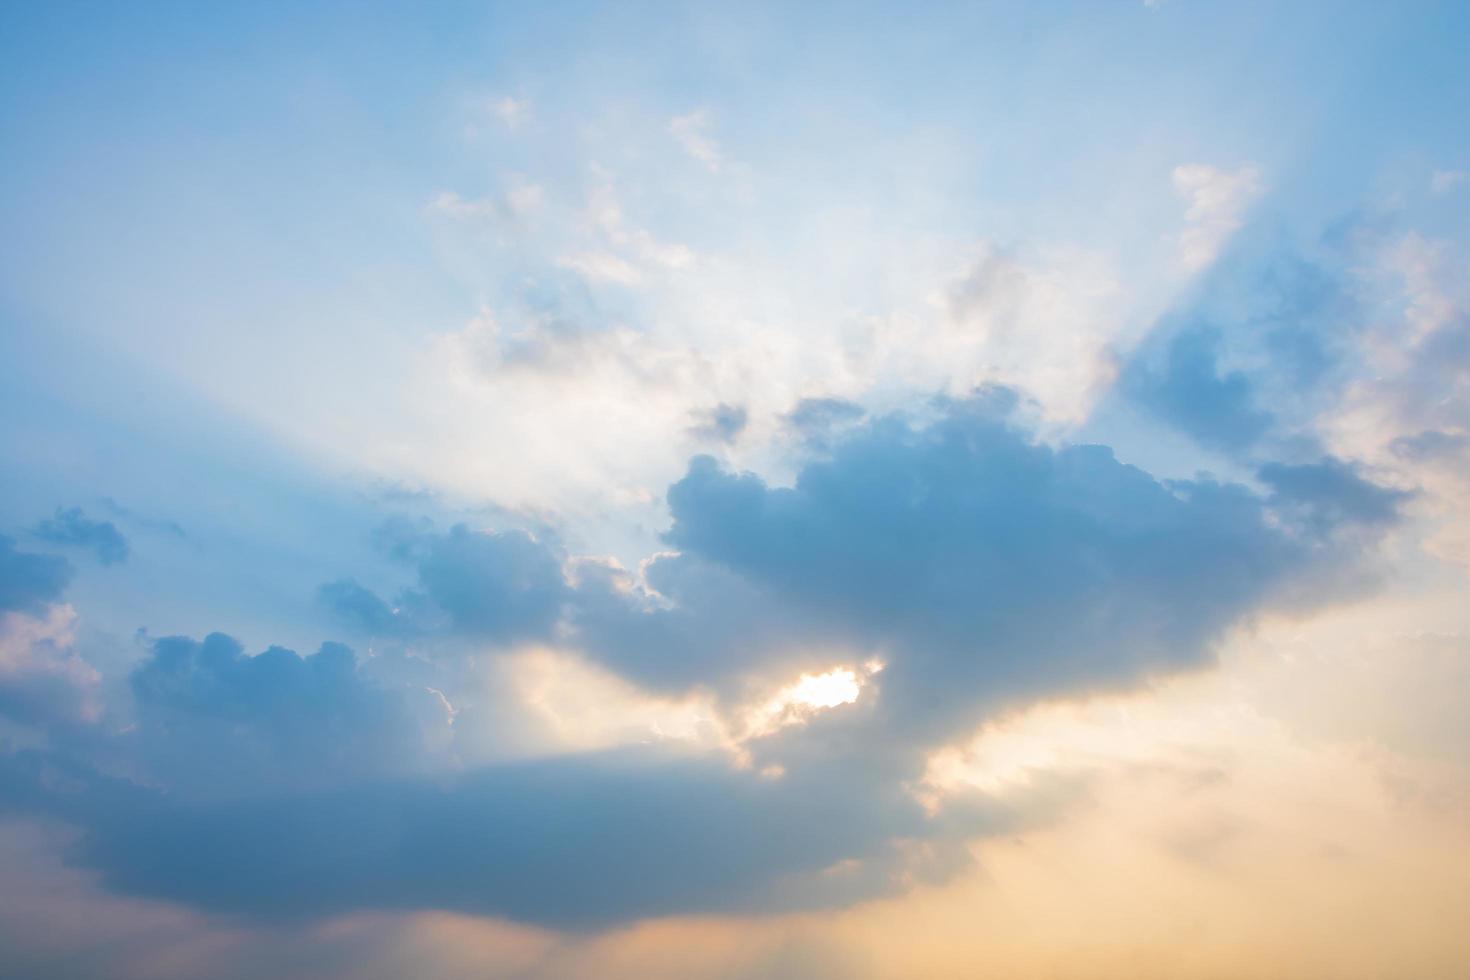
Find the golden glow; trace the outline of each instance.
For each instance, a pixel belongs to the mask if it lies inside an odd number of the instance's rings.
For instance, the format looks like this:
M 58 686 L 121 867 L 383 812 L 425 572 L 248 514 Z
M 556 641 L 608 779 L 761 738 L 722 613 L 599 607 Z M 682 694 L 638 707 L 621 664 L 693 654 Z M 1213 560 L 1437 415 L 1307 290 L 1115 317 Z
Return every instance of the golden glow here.
M 794 681 L 781 688 L 768 699 L 746 713 L 742 738 L 758 737 L 789 725 L 804 723 L 815 713 L 857 703 L 869 679 L 883 669 L 882 661 L 870 660 L 858 667 L 839 666 L 820 673 L 803 673 Z
M 842 667 L 817 675 L 804 674 L 789 690 L 789 701 L 817 708 L 828 708 L 855 702 L 860 694 L 860 683 L 857 675 L 851 668 Z

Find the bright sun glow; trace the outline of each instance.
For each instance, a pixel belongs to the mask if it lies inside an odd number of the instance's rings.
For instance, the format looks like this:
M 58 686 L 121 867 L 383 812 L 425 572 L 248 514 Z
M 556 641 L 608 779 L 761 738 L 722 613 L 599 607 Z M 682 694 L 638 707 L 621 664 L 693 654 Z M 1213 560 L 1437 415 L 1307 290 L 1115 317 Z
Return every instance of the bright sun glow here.
M 816 712 L 835 708 L 857 702 L 868 679 L 883 670 L 883 662 L 871 660 L 858 667 L 840 666 L 818 674 L 803 673 L 793 682 L 780 689 L 768 700 L 754 707 L 747 716 L 743 738 L 758 737 L 788 725 L 804 723 Z
M 842 667 L 817 675 L 802 675 L 796 684 L 788 689 L 790 701 L 818 708 L 829 708 L 855 702 L 859 695 L 861 686 L 857 674 L 850 668 Z

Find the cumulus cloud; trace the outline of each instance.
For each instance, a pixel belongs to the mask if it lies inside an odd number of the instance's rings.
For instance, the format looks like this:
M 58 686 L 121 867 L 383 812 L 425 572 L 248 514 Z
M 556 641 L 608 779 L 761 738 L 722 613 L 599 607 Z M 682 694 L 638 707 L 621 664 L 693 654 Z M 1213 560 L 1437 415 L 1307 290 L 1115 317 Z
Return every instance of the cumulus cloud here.
M 127 758 L 147 780 L 168 787 L 174 795 L 189 798 L 239 797 L 258 794 L 262 789 L 320 788 L 367 775 L 433 767 L 433 753 L 448 742 L 451 716 L 442 698 L 425 688 L 383 685 L 365 677 L 351 649 L 331 642 L 306 657 L 276 646 L 250 656 L 234 638 L 215 632 L 200 642 L 183 636 L 158 639 L 128 677 L 137 720 L 125 735 Z
M 460 768 L 452 732 L 457 713 L 441 684 L 370 679 L 348 649 L 332 643 L 306 658 L 277 647 L 251 657 L 229 636 L 159 639 L 130 677 L 136 725 L 80 753 L 8 759 L 9 807 L 64 819 L 81 828 L 80 858 L 115 890 L 256 917 L 305 918 L 361 909 L 447 908 L 571 927 L 677 912 L 772 910 L 838 906 L 945 877 L 968 865 L 964 841 L 1044 815 L 1055 795 L 1003 797 L 965 790 L 937 801 L 914 793 L 929 754 L 996 714 L 1043 698 L 1121 687 L 1207 662 L 1218 639 L 1327 566 L 1351 564 L 1373 531 L 1391 521 L 1397 500 L 1336 463 L 1263 471 L 1271 496 L 1207 479 L 1162 483 L 1099 446 L 1046 446 L 1015 424 L 1013 394 L 994 389 L 936 403 L 927 421 L 892 414 L 855 420 L 785 488 L 698 456 L 669 491 L 671 553 L 655 557 L 636 575 L 606 562 L 573 559 L 555 538 L 399 521 L 383 539 L 416 580 L 390 604 L 348 579 L 324 586 L 321 598 L 361 629 L 416 639 L 465 638 L 492 645 L 547 644 L 579 651 L 649 690 L 711 692 L 736 747 L 623 749 Z M 774 724 L 741 725 L 760 710 L 800 695 L 804 678 L 849 680 L 839 696 L 808 697 Z M 52 793 L 45 771 L 66 772 L 67 794 Z
M 1363 478 L 1354 467 L 1332 458 L 1326 458 L 1318 462 L 1302 464 L 1269 463 L 1258 471 L 1258 478 L 1273 490 L 1272 503 L 1300 511 L 1302 518 L 1324 532 L 1341 527 L 1381 526 L 1398 520 L 1401 506 L 1411 495 L 1407 492 L 1377 485 Z
M 75 725 L 93 722 L 101 715 L 101 675 L 76 652 L 74 633 L 76 614 L 68 605 L 52 606 L 39 618 L 11 611 L 0 614 L 0 714 L 22 724 L 43 727 Z
M 861 780 L 775 781 L 703 760 L 633 754 L 573 757 L 491 767 L 435 781 L 409 779 L 360 783 L 334 791 L 190 803 L 78 769 L 66 770 L 70 793 L 56 801 L 40 788 L 46 766 L 60 773 L 59 764 L 24 754 L 4 759 L 4 802 L 21 811 L 41 807 L 74 817 L 86 830 L 78 852 L 119 891 L 268 920 L 312 918 L 357 909 L 454 909 L 567 927 L 599 926 L 622 920 L 689 911 L 766 911 L 819 907 L 888 892 L 901 884 L 901 873 L 922 872 L 906 851 L 941 828 L 898 788 Z M 964 863 L 954 848 L 933 857 L 932 877 Z M 989 825 L 1005 826 L 998 807 Z
M 562 570 L 562 552 L 521 530 L 479 532 L 459 523 L 442 535 L 401 528 L 395 551 L 415 564 L 419 584 L 400 593 L 391 606 L 351 578 L 329 582 L 319 588 L 319 599 L 347 623 L 368 634 L 389 635 L 446 630 L 504 645 L 547 635 L 560 616 L 562 604 L 570 595 Z M 412 542 L 401 539 L 404 532 L 416 536 Z
M 13 538 L 0 534 L 0 611 L 17 611 L 27 613 L 37 613 L 61 595 L 72 577 L 72 567 L 64 558 L 18 551 Z
M 829 642 L 881 654 L 888 665 L 880 677 L 885 709 L 895 724 L 938 739 L 1008 701 L 1135 682 L 1148 673 L 1201 663 L 1225 628 L 1272 602 L 1277 588 L 1316 569 L 1318 539 L 1345 517 L 1389 518 L 1393 498 L 1338 470 L 1272 472 L 1300 496 L 1337 497 L 1312 513 L 1321 521 L 1287 529 L 1291 516 L 1240 486 L 1202 480 L 1161 483 L 1097 445 L 1054 448 L 1032 442 L 997 415 L 993 397 L 946 404 L 942 417 L 925 426 L 886 416 L 868 423 L 834 448 L 831 459 L 810 463 L 790 488 L 771 487 L 753 475 L 727 472 L 709 458 L 697 459 L 668 495 L 674 522 L 666 538 L 685 555 L 733 573 L 791 610 L 787 615 Z
M 72 566 L 63 558 L 17 551 L 13 540 L 0 534 L 0 717 L 43 730 L 95 722 L 101 714 L 101 676 L 75 649 L 75 613 L 70 606 L 58 603 L 72 576 Z

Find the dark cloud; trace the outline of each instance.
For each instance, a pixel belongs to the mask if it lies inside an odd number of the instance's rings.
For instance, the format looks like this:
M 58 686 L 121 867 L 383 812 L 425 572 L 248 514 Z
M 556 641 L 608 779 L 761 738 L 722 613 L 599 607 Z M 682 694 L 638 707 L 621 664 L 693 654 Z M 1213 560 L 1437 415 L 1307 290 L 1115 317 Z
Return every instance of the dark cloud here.
M 434 526 L 432 521 L 424 517 L 414 518 L 399 514 L 388 518 L 372 531 L 371 539 L 375 547 L 387 557 L 396 562 L 412 564 L 423 559 L 427 553 L 427 547 L 433 536 Z
M 677 692 L 701 686 L 720 687 L 742 675 L 776 663 L 794 673 L 832 654 L 812 649 L 813 641 L 823 635 L 823 625 L 761 583 L 754 582 L 735 571 L 692 555 L 660 555 L 646 565 L 642 583 L 620 569 L 588 564 L 579 569 L 577 593 L 571 607 L 571 622 L 577 639 L 592 654 L 619 673 L 648 688 Z
M 1364 479 L 1353 466 L 1331 457 L 1309 464 L 1270 463 L 1260 468 L 1256 476 L 1273 490 L 1272 502 L 1279 506 L 1296 511 L 1300 518 L 1325 533 L 1342 526 L 1381 526 L 1398 520 L 1400 505 L 1409 498 L 1410 493 L 1376 485 Z
M 1266 264 L 1256 288 L 1247 287 L 1247 292 L 1256 298 L 1258 321 L 1254 324 L 1273 367 L 1293 386 L 1310 387 L 1325 381 L 1344 353 L 1343 346 L 1356 329 L 1359 310 L 1344 282 L 1325 263 L 1310 260 L 1292 250 L 1284 248 Z
M 74 854 L 115 892 L 181 902 L 204 910 L 271 920 L 312 918 L 369 909 L 446 909 L 584 929 L 656 915 L 722 912 L 770 913 L 835 906 L 894 892 L 915 881 L 941 881 L 970 864 L 963 837 L 1013 826 L 1013 815 L 1001 806 L 969 806 L 961 815 L 967 834 L 957 834 L 953 815 L 929 816 L 901 786 L 851 764 L 771 779 L 716 758 L 641 750 L 517 762 L 444 777 L 371 780 L 315 792 L 263 792 L 246 799 L 185 800 L 43 756 L 0 756 L 0 808 L 63 818 L 83 831 Z
M 1381 314 L 1362 280 L 1362 267 L 1378 260 L 1369 253 L 1383 245 L 1382 229 L 1372 230 L 1361 216 L 1353 216 L 1335 231 L 1305 243 L 1257 229 L 1207 272 L 1124 363 L 1117 395 L 1210 449 L 1258 460 L 1268 455 L 1319 453 L 1313 423 L 1322 410 L 1334 404 L 1361 364 L 1360 341 Z
M 91 520 L 86 517 L 80 508 L 74 507 L 67 509 L 58 508 L 53 517 L 39 522 L 33 530 L 34 535 L 48 543 L 83 548 L 91 551 L 104 566 L 124 562 L 129 554 L 129 543 L 112 522 Z
M 407 535 L 399 545 L 417 564 L 418 586 L 402 592 L 392 606 L 350 579 L 325 585 L 322 598 L 360 631 L 379 636 L 447 632 L 505 643 L 566 638 L 623 675 L 649 688 L 677 691 L 703 686 L 728 695 L 750 677 L 819 666 L 836 649 L 889 662 L 881 684 L 894 729 L 933 741 L 974 725 L 985 711 L 1040 696 L 1134 683 L 1150 673 L 1205 663 L 1222 631 L 1287 593 L 1299 596 L 1324 565 L 1351 567 L 1357 554 L 1334 533 L 1345 525 L 1371 532 L 1394 521 L 1402 494 L 1370 483 L 1344 464 L 1268 465 L 1259 473 L 1271 496 L 1208 479 L 1162 483 L 1098 446 L 1046 447 L 1007 421 L 1016 398 L 1001 388 L 937 404 L 938 418 L 924 425 L 891 415 L 856 424 L 784 489 L 698 456 L 667 495 L 674 522 L 665 539 L 679 551 L 650 560 L 640 578 L 603 563 L 577 562 L 567 583 L 561 547 L 516 531 Z
M 72 574 L 71 564 L 61 557 L 28 553 L 16 550 L 14 539 L 0 534 L 0 611 L 16 611 L 31 614 L 39 613 L 45 605 L 58 599 L 70 581 Z
M 412 633 L 413 625 L 400 615 L 375 593 L 352 579 L 342 579 L 321 585 L 318 589 L 318 599 L 337 619 L 353 629 L 369 636 L 388 637 Z
M 595 927 L 653 915 L 825 908 L 892 893 L 919 881 L 941 881 L 968 863 L 967 839 L 1044 818 L 1057 798 L 1050 789 L 1000 803 L 980 795 L 956 795 L 930 813 L 911 795 L 932 747 L 966 735 L 992 714 L 1041 698 L 1131 685 L 1152 674 L 1204 664 L 1220 636 L 1328 566 L 1351 564 L 1368 536 L 1391 521 L 1397 497 L 1336 462 L 1262 470 L 1270 495 L 1208 479 L 1162 483 L 1099 446 L 1046 446 L 1009 422 L 1014 395 L 992 389 L 937 403 L 926 423 L 895 415 L 856 421 L 785 488 L 698 456 L 669 491 L 671 554 L 650 562 L 641 578 L 602 561 L 570 560 L 558 542 L 528 534 L 401 526 L 393 547 L 417 578 L 391 605 L 348 578 L 322 587 L 322 598 L 366 632 L 411 628 L 416 637 L 569 643 L 647 688 L 713 690 L 725 707 L 809 668 L 878 655 L 887 666 L 867 681 L 858 700 L 744 742 L 749 762 L 649 748 L 461 768 L 455 764 L 450 706 L 432 687 L 370 680 L 347 649 L 330 644 L 308 658 L 275 647 L 251 658 L 229 637 L 158 640 L 132 676 L 137 724 L 100 750 L 49 759 L 9 756 L 0 794 L 10 808 L 64 819 L 81 830 L 76 856 L 112 889 L 236 915 L 297 920 L 363 909 L 447 909 L 567 927 Z
M 764 595 L 790 621 L 890 661 L 882 679 L 884 701 L 895 726 L 938 739 L 976 722 L 978 711 L 1018 700 L 1135 682 L 1148 673 L 1202 663 L 1224 629 L 1267 604 L 1283 581 L 1312 572 L 1318 551 L 1296 528 L 1281 526 L 1268 501 L 1239 486 L 1204 480 L 1161 483 L 1099 446 L 1050 447 L 1032 442 L 995 413 L 995 398 L 951 403 L 942 418 L 922 427 L 890 416 L 867 423 L 836 446 L 831 459 L 808 464 L 791 488 L 770 487 L 755 475 L 726 472 L 713 459 L 699 457 L 668 495 L 674 523 L 666 538 L 688 558 L 716 566 Z M 1328 517 L 1359 516 L 1367 497 Z M 743 665 L 730 658 L 713 668 L 737 672 Z M 679 615 L 654 610 L 655 619 Z
M 1393 439 L 1389 446 L 1391 452 L 1398 457 L 1415 462 L 1435 461 L 1456 456 L 1470 446 L 1470 436 L 1463 433 L 1449 432 L 1431 429 L 1423 431 L 1411 436 L 1403 436 Z
M 464 525 L 455 525 L 446 536 L 435 539 L 418 568 L 420 585 L 426 594 L 445 611 L 458 629 L 476 635 L 506 641 L 543 634 L 557 618 L 568 591 L 556 553 L 524 531 L 474 532 Z
M 571 593 L 562 571 L 565 556 L 554 543 L 542 541 L 522 530 L 476 531 L 460 523 L 442 535 L 412 523 L 396 523 L 385 543 L 393 557 L 416 565 L 417 587 L 401 591 L 391 606 L 371 591 L 348 578 L 321 585 L 318 597 L 347 624 L 368 634 L 387 635 L 450 631 L 476 639 L 504 645 L 549 635 Z
M 364 677 L 350 648 L 330 642 L 306 658 L 278 646 L 249 657 L 235 639 L 217 632 L 200 641 L 176 636 L 157 640 L 129 678 L 137 720 L 125 737 L 128 756 L 151 782 L 161 783 L 180 796 L 221 795 L 234 797 L 295 786 L 321 786 L 368 774 L 407 770 L 426 763 L 438 743 L 449 740 L 449 717 L 443 699 L 425 688 L 388 687 Z
M 1259 406 L 1254 382 L 1241 371 L 1222 371 L 1218 363 L 1221 344 L 1220 330 L 1206 326 L 1193 326 L 1172 336 L 1158 354 L 1139 356 L 1128 365 L 1122 379 L 1123 390 L 1130 399 L 1186 433 L 1205 447 L 1235 452 L 1249 449 L 1268 433 L 1275 421 L 1272 414 Z

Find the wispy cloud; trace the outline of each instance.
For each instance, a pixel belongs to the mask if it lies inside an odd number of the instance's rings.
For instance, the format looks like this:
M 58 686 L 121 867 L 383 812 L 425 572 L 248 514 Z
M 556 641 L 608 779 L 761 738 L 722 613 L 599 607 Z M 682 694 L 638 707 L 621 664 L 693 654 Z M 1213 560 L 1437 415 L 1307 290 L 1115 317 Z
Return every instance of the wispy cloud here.
M 1179 165 L 1171 172 L 1175 192 L 1189 203 L 1185 215 L 1187 227 L 1179 236 L 1179 260 L 1187 270 L 1200 270 L 1211 263 L 1232 234 L 1240 228 L 1247 210 L 1261 194 L 1262 188 L 1259 170 L 1249 165 L 1231 171 L 1200 163 Z

